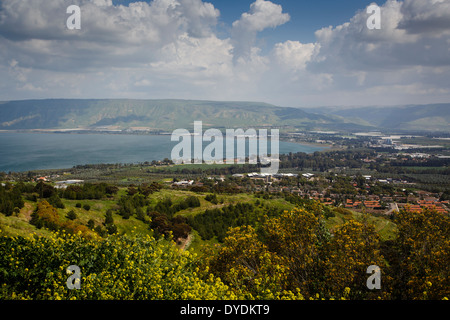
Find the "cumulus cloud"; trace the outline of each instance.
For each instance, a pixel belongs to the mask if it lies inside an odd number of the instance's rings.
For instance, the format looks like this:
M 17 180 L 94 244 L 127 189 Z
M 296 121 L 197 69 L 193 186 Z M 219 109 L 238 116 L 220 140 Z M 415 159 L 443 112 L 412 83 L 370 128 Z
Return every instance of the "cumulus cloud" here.
M 254 44 L 256 39 L 257 33 L 269 28 L 274 28 L 283 24 L 284 24 L 290 20 L 289 14 L 282 12 L 282 7 L 269 1 L 261 0 L 256 0 L 250 7 L 250 12 L 242 14 L 239 20 L 232 23 L 232 36 L 234 48 L 234 53 L 236 58 L 243 57 L 250 57 L 252 47 Z
M 211 28 L 217 24 L 217 20 L 220 15 L 220 11 L 215 8 L 211 3 L 205 3 L 200 0 L 180 0 L 180 3 L 177 7 L 180 14 L 186 22 L 186 30 L 190 36 L 198 38 L 203 37 L 210 36 L 212 32 Z
M 450 56 L 448 52 L 448 45 L 444 39 L 449 37 L 443 30 L 449 31 L 450 27 L 442 29 L 443 25 L 439 24 L 435 29 L 435 33 L 431 37 L 429 33 L 431 25 L 418 33 L 416 22 L 419 16 L 422 22 L 427 21 L 429 17 L 435 16 L 435 12 L 439 11 L 440 16 L 450 15 L 450 6 L 444 5 L 440 2 L 412 0 L 401 2 L 388 0 L 381 8 L 382 30 L 370 30 L 364 27 L 364 22 L 368 15 L 363 11 L 356 14 L 348 23 L 335 27 L 324 28 L 316 32 L 316 37 L 322 48 L 318 57 L 328 69 L 379 69 L 410 67 L 415 66 L 430 66 L 437 65 L 446 66 L 450 64 Z
M 429 102 L 448 101 L 450 91 L 446 83 L 450 83 L 450 26 L 446 25 L 450 9 L 448 1 L 431 1 L 409 0 L 402 1 L 388 0 L 381 8 L 382 29 L 378 30 L 370 30 L 365 26 L 369 15 L 363 7 L 347 22 L 337 26 L 329 26 L 316 31 L 316 43 L 304 44 L 297 41 L 287 41 L 276 45 L 273 51 L 273 55 L 278 64 L 291 70 L 279 77 L 279 81 L 286 77 L 286 87 L 295 88 L 304 103 L 321 100 L 320 96 L 325 94 L 332 103 L 345 104 L 363 103 L 368 104 L 389 104 L 410 103 L 419 99 L 424 103 Z M 280 73 L 280 69 L 274 69 L 271 74 Z M 309 83 L 303 79 L 310 79 Z
M 296 71 L 305 69 L 307 63 L 311 61 L 313 57 L 318 51 L 321 47 L 317 44 L 312 43 L 304 44 L 300 43 L 302 42 L 288 40 L 287 42 L 281 43 L 276 44 L 273 53 L 276 62 L 281 66 L 288 70 L 292 70 Z
M 103 98 L 107 97 L 148 98 L 178 98 L 236 100 L 262 100 L 277 104 L 296 106 L 334 104 L 396 104 L 414 101 L 432 102 L 449 100 L 450 66 L 450 5 L 448 0 L 387 0 L 381 7 L 382 30 L 369 30 L 366 25 L 368 15 L 364 7 L 341 25 L 325 27 L 315 32 L 316 42 L 303 43 L 294 38 L 276 44 L 264 53 L 258 46 L 258 36 L 267 29 L 278 27 L 290 21 L 290 15 L 279 5 L 270 1 L 257 0 L 231 25 L 229 35 L 219 34 L 215 27 L 220 21 L 220 10 L 210 3 L 199 0 L 155 0 L 148 2 L 133 2 L 126 6 L 114 4 L 111 0 L 2 0 L 0 4 L 0 74 L 0 100 L 30 98 L 66 97 Z M 82 12 L 82 30 L 68 30 L 66 26 L 66 7 L 71 4 L 79 5 Z
M 448 34 L 450 31 L 450 2 L 446 0 L 433 0 L 429 1 L 411 0 L 405 0 L 401 8 L 403 18 L 398 27 L 408 31 L 408 33 L 417 34 L 427 33 L 434 36 L 439 36 L 442 34 Z

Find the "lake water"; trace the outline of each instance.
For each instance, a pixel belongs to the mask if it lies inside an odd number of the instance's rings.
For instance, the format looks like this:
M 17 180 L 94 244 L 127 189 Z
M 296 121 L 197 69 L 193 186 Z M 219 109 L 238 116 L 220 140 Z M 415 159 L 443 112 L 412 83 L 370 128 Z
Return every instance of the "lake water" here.
M 71 168 L 76 165 L 107 163 L 141 163 L 146 161 L 170 159 L 172 148 L 179 142 L 172 142 L 170 135 L 137 135 L 115 134 L 75 134 L 53 133 L 34 133 L 0 132 L 0 172 L 17 172 L 44 169 L 56 169 Z M 299 152 L 311 153 L 322 150 L 325 148 L 280 141 L 280 153 Z M 204 146 L 210 143 L 205 141 Z

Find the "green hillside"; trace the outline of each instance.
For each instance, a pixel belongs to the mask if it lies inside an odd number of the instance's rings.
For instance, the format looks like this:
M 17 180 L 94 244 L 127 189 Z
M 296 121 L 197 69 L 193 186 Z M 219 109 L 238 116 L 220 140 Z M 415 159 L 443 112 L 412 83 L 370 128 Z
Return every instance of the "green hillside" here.
M 0 129 L 5 130 L 28 129 L 74 129 L 78 128 L 89 129 L 107 128 L 123 129 L 140 127 L 155 130 L 169 131 L 179 128 L 191 128 L 194 121 L 203 121 L 204 127 L 225 128 L 260 127 L 292 126 L 313 129 L 339 125 L 345 127 L 354 126 L 354 123 L 348 123 L 335 116 L 331 116 L 312 114 L 296 108 L 279 107 L 264 103 L 252 102 L 233 102 L 182 100 L 64 100 L 52 99 L 50 100 L 32 100 L 4 102 L 0 104 Z
M 191 129 L 194 121 L 202 121 L 204 127 L 225 128 L 267 127 L 294 128 L 306 130 L 349 130 L 386 129 L 425 131 L 448 131 L 450 124 L 450 104 L 418 105 L 387 107 L 328 107 L 309 109 L 282 107 L 260 102 L 188 100 L 141 100 L 119 99 L 92 100 L 70 99 L 47 99 L 45 100 L 31 100 L 0 102 L 0 130 L 47 129 L 121 130 L 133 128 L 154 131 L 172 131 L 179 128 Z
M 119 192 L 113 198 L 92 200 L 74 200 L 62 199 L 65 208 L 57 208 L 59 218 L 63 223 L 70 220 L 66 217 L 71 210 L 76 214 L 75 222 L 82 225 L 88 225 L 91 219 L 94 226 L 103 226 L 105 221 L 105 213 L 110 209 L 114 211 L 112 217 L 119 233 L 130 234 L 134 232 L 145 235 L 152 235 L 148 222 L 138 219 L 135 215 L 125 218 L 117 212 L 119 199 L 127 193 L 127 188 L 120 188 Z M 199 207 L 187 208 L 180 211 L 175 214 L 189 219 L 202 214 L 207 210 L 220 209 L 239 204 L 254 204 L 257 200 L 260 208 L 264 208 L 261 212 L 261 216 L 268 213 L 277 215 L 279 211 L 292 211 L 296 206 L 282 198 L 261 199 L 249 194 L 225 194 L 219 195 L 219 203 L 212 203 L 205 198 L 209 193 L 198 193 L 182 190 L 163 189 L 149 196 L 149 206 L 170 198 L 174 205 L 180 203 L 188 197 L 193 196 L 198 198 L 200 202 Z M 46 228 L 37 228 L 30 223 L 33 213 L 36 209 L 37 202 L 26 200 L 23 208 L 16 214 L 9 216 L 0 213 L 0 231 L 2 235 L 30 237 L 34 234 L 47 236 L 51 233 Z M 370 222 L 377 226 L 377 230 L 384 239 L 392 238 L 395 230 L 395 225 L 385 218 L 370 216 Z M 361 220 L 360 213 L 347 211 L 343 213 L 336 211 L 333 218 L 327 219 L 327 225 L 330 229 L 349 220 Z M 194 228 L 191 234 L 191 245 L 197 249 L 204 243 L 216 242 L 218 239 L 203 239 Z M 89 210 L 84 209 L 85 205 L 89 205 Z M 247 215 L 252 218 L 249 211 Z M 80 208 L 77 204 L 81 204 Z

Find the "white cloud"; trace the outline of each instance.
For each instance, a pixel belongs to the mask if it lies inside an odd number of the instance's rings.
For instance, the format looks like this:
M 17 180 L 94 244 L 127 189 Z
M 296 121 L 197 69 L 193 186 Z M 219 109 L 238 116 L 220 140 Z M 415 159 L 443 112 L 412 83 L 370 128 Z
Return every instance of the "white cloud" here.
M 257 0 L 250 5 L 250 12 L 242 14 L 239 20 L 232 23 L 232 34 L 233 44 L 235 48 L 234 52 L 235 58 L 243 57 L 247 58 L 251 53 L 251 49 L 255 42 L 257 33 L 269 28 L 274 28 L 283 24 L 284 24 L 290 20 L 289 14 L 282 12 L 282 7 L 269 1 L 261 0 Z
M 238 20 L 233 23 L 233 27 L 238 29 L 247 31 L 251 32 L 253 31 L 258 32 L 262 31 L 267 28 L 274 28 L 285 23 L 289 21 L 290 17 L 288 13 L 282 13 L 282 7 L 269 1 L 261 0 L 257 0 L 250 5 L 250 13 L 242 13 L 240 20 Z
M 403 17 L 403 21 L 401 21 L 399 27 L 404 29 L 411 33 L 428 33 L 428 36 L 439 36 L 442 34 L 449 34 L 450 30 L 450 2 L 447 0 L 431 0 L 427 1 L 419 0 L 405 0 L 402 6 L 401 10 Z
M 364 7 L 344 24 L 317 29 L 315 43 L 301 43 L 296 38 L 277 43 L 264 54 L 257 42 L 259 33 L 269 28 L 275 28 L 288 22 L 290 17 L 281 6 L 269 1 L 257 0 L 230 27 L 230 37 L 220 36 L 215 28 L 220 21 L 220 11 L 211 4 L 198 0 L 154 0 L 150 2 L 134 2 L 127 6 L 113 5 L 112 0 L 72 0 L 69 4 L 79 4 L 82 10 L 82 30 L 69 30 L 65 27 L 67 0 L 2 0 L 0 4 L 0 73 L 0 100 L 30 98 L 67 97 L 78 98 L 180 98 L 234 100 L 255 100 L 293 106 L 336 104 L 395 104 L 416 101 L 433 102 L 449 100 L 450 66 L 450 4 L 448 0 L 406 0 L 402 1 L 388 0 L 381 6 L 382 30 L 370 30 L 365 26 L 368 15 Z
M 193 37 L 205 37 L 210 36 L 212 32 L 211 28 L 217 24 L 217 20 L 221 13 L 210 3 L 205 3 L 200 0 L 180 0 L 179 8 L 180 15 L 184 17 L 186 25 L 186 29 L 189 35 Z
M 287 42 L 281 43 L 276 44 L 273 53 L 276 62 L 280 65 L 288 70 L 293 70 L 295 71 L 305 69 L 307 63 L 311 61 L 316 51 L 320 50 L 320 45 L 311 43 L 305 44 L 295 41 L 288 40 Z

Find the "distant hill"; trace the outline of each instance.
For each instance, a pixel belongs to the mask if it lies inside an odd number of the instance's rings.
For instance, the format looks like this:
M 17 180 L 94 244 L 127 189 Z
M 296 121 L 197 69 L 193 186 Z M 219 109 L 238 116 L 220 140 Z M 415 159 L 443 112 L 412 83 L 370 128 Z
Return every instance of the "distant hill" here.
M 450 103 L 445 104 L 413 105 L 382 107 L 354 107 L 350 108 L 340 107 L 326 107 L 313 109 L 320 114 L 333 115 L 345 118 L 349 121 L 357 122 L 364 125 L 387 129 L 391 129 L 409 131 L 441 131 L 450 132 Z
M 140 128 L 158 131 L 171 131 L 178 128 L 191 129 L 194 121 L 203 121 L 203 127 L 229 128 L 294 127 L 305 130 L 372 130 L 381 128 L 413 131 L 431 130 L 449 131 L 450 117 L 450 104 L 442 104 L 418 106 L 339 108 L 331 107 L 308 109 L 281 107 L 259 102 L 180 100 L 142 100 L 120 99 L 89 100 L 77 99 L 48 99 L 46 100 L 29 100 L 0 102 L 0 130 L 47 129 L 72 129 L 119 130 Z
M 191 129 L 194 121 L 203 121 L 203 127 L 229 128 L 293 126 L 311 130 L 315 129 L 335 127 L 337 125 L 347 128 L 359 128 L 357 123 L 343 121 L 338 117 L 308 113 L 297 108 L 278 107 L 270 104 L 254 102 L 232 102 L 181 100 L 102 100 L 50 99 L 48 100 L 29 100 L 4 102 L 0 103 L 0 130 L 35 129 L 71 129 L 80 128 L 87 129 L 110 128 L 120 129 L 135 128 L 147 128 L 166 131 L 181 128 Z

